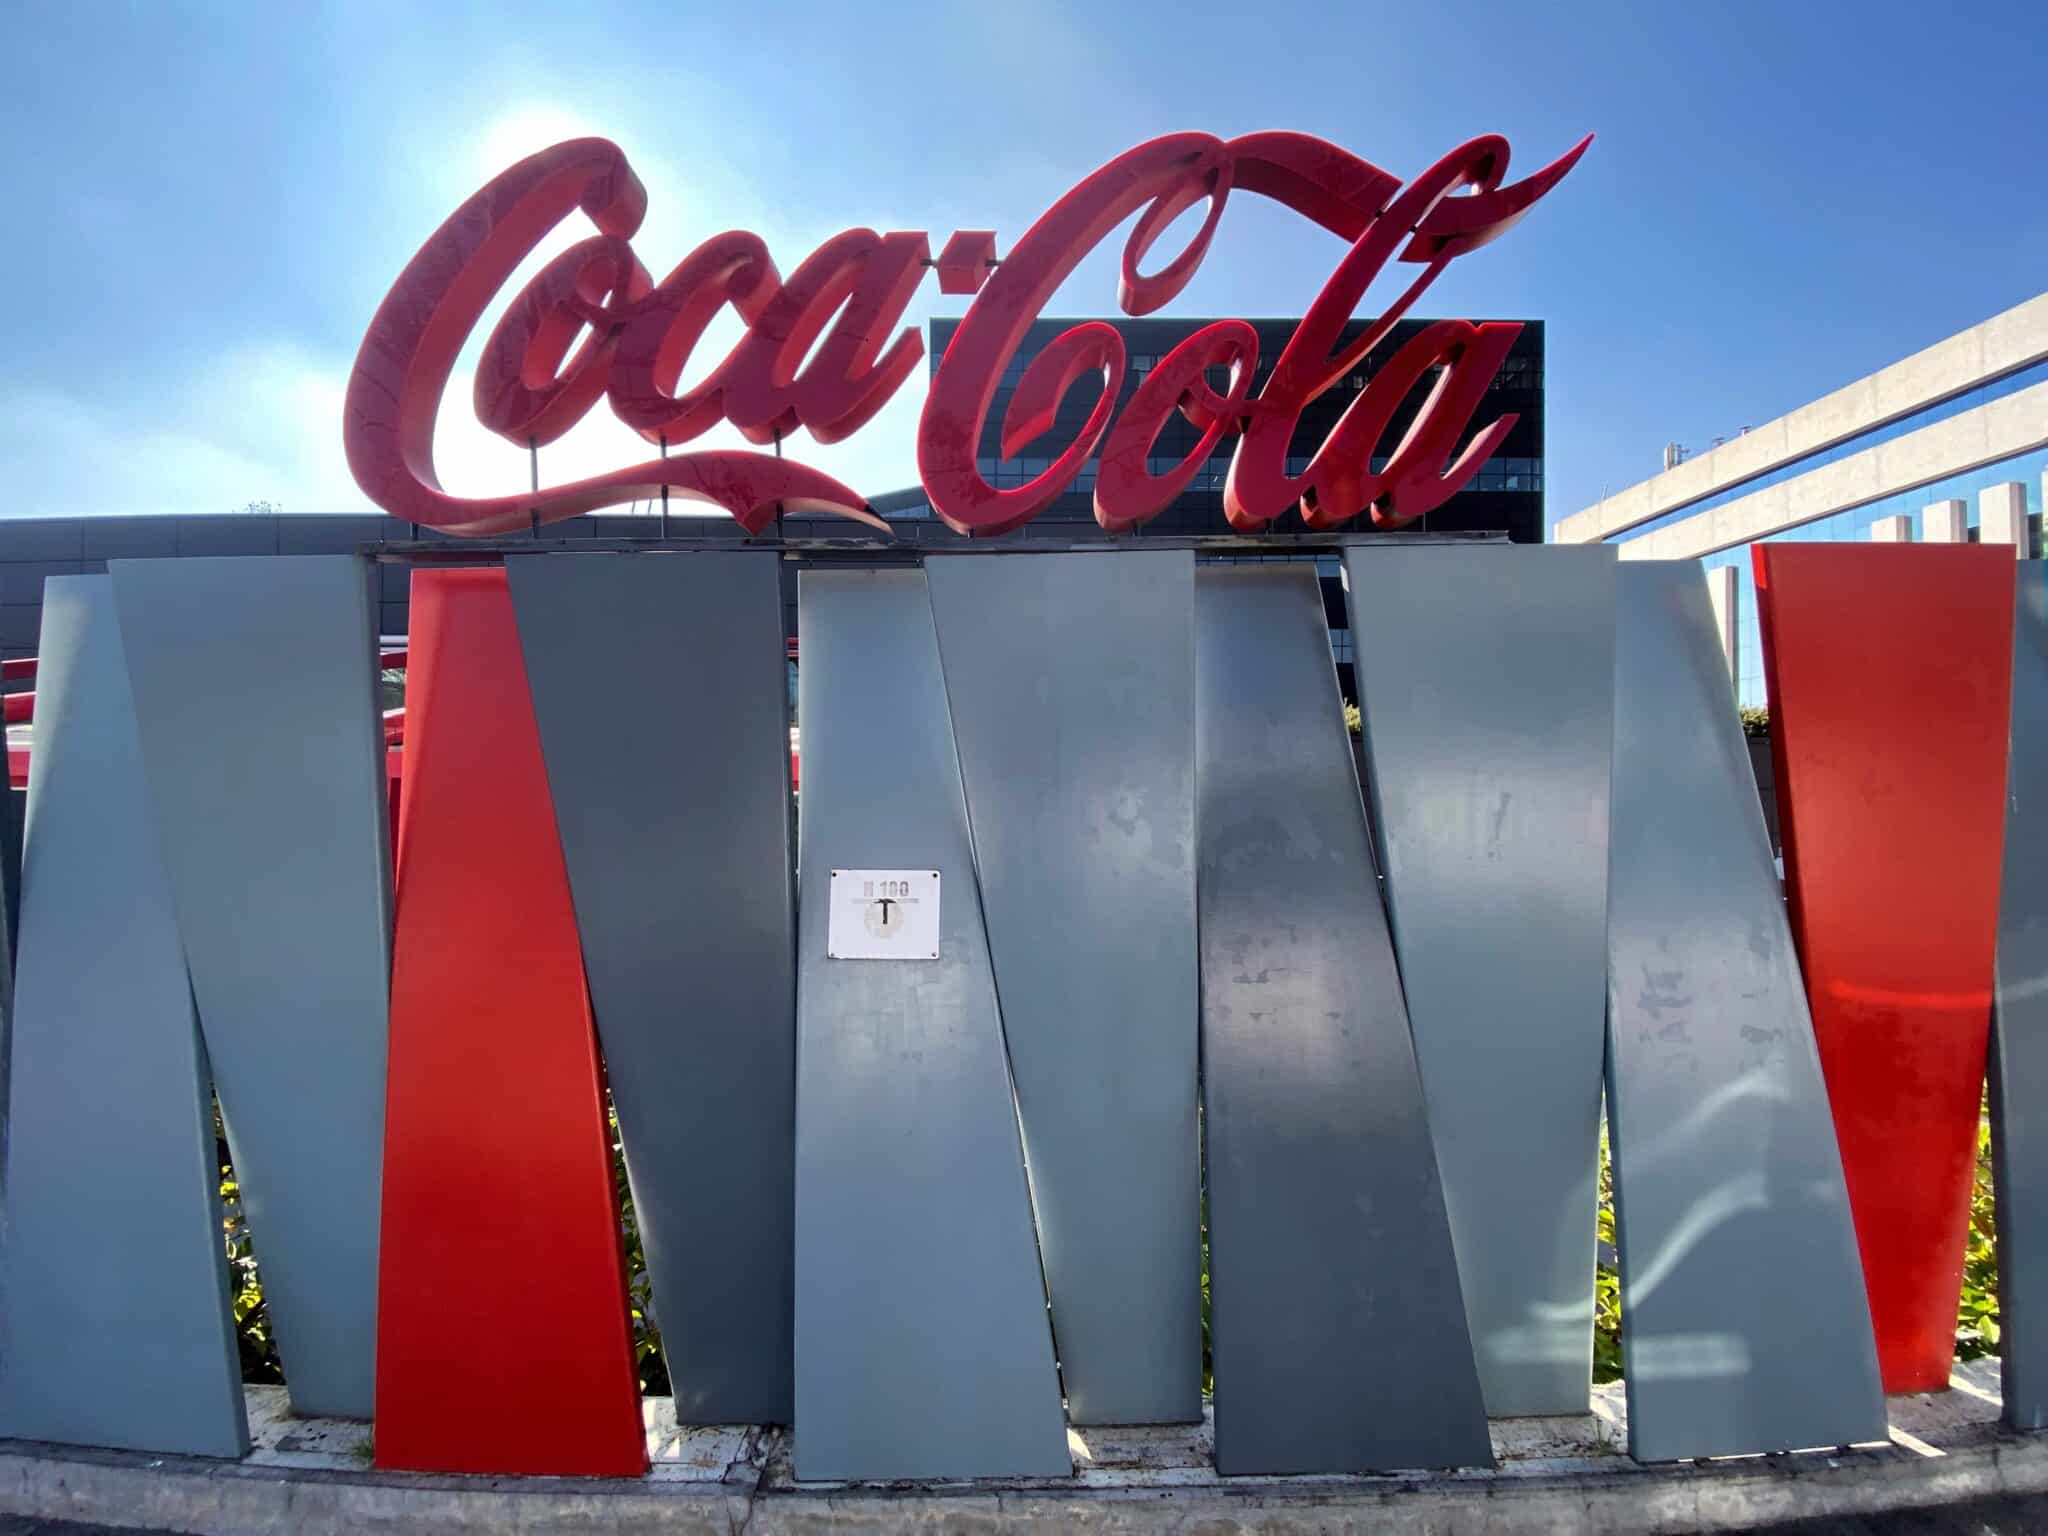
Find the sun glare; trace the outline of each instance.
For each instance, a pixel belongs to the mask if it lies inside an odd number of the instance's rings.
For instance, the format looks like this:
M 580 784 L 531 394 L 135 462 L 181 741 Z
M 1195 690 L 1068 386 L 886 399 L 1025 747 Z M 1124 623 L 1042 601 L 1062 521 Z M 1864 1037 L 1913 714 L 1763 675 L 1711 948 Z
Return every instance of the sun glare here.
M 477 167 L 483 180 L 536 152 L 554 144 L 579 137 L 596 136 L 599 130 L 563 108 L 550 105 L 529 105 L 497 118 L 477 139 Z

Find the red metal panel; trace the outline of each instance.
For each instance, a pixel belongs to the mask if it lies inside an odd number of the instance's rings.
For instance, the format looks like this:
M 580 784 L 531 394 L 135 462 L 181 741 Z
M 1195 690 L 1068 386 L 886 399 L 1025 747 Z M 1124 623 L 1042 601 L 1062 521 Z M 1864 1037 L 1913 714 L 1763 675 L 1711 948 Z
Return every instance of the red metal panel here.
M 2015 563 L 2007 547 L 1776 543 L 1753 547 L 1790 909 L 1837 1130 L 1887 1392 L 1939 1390 L 1949 1382 L 1986 1052 L 2000 882 Z
M 570 895 L 505 574 L 495 570 L 421 571 L 413 576 L 408 735 L 397 849 L 396 929 L 391 1006 L 374 1450 L 379 1467 L 509 1474 L 641 1476 L 646 1463 L 599 1061 Z

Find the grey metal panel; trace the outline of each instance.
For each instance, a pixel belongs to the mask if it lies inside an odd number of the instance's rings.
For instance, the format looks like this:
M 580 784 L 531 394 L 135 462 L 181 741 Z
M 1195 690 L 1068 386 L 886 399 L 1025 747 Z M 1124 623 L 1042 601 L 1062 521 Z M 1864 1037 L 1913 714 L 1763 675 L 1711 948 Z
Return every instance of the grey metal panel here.
M 1618 570 L 1610 879 L 1608 1111 L 1614 1172 L 1630 1451 L 1641 1461 L 1741 1454 L 1884 1439 L 1886 1419 L 1860 1261 L 1807 1001 L 1706 587 L 1696 561 L 1623 563 Z
M 73 560 L 84 558 L 85 528 L 99 519 L 85 518 L 0 518 L 0 560 L 13 561 Z
M 85 565 L 79 560 L 33 561 L 0 563 L 0 605 L 38 606 L 42 600 L 44 580 L 51 575 L 82 574 Z
M 2048 1428 L 2048 1269 L 2048 563 L 2025 560 L 2018 568 L 2011 702 L 2009 770 L 1992 1041 L 1991 1092 L 2000 1300 L 2000 1346 L 2005 1420 L 2022 1429 Z
M 1588 1403 L 1605 976 L 1607 830 L 1611 735 L 1614 552 L 1611 547 L 1389 547 L 1352 547 L 1345 559 L 1375 823 L 1384 853 L 1385 889 L 1488 1411 L 1492 1416 L 1584 1412 Z
M 390 949 L 387 783 L 379 707 L 370 565 L 349 555 L 116 560 L 110 566 L 161 847 L 264 1288 L 295 1410 L 305 1414 L 366 1419 L 372 1415 Z
M 1301 1473 L 1492 1464 L 1485 1415 L 1466 1331 L 1458 1275 L 1395 960 L 1376 889 L 1365 819 L 1314 573 L 1303 566 L 1203 567 L 1197 575 L 1197 734 L 1202 1035 L 1218 1469 L 1225 1473 Z
M 1188 1421 L 1201 1418 L 1200 1219 L 1193 764 L 1193 554 L 1183 552 L 958 556 L 926 565 L 960 761 L 1069 1414 L 1076 1424 Z
M 274 555 L 278 554 L 277 520 L 274 515 L 248 515 L 233 517 L 214 515 L 176 517 L 178 553 L 187 558 L 207 556 L 247 555 Z
M 81 520 L 82 547 L 80 553 L 85 559 L 98 559 L 175 556 L 177 549 L 177 530 L 174 520 L 158 514 L 120 516 L 93 516 Z
M 800 860 L 795 1338 L 795 1466 L 806 1480 L 1066 1474 L 1070 1470 L 1045 1300 L 945 692 L 923 572 L 900 570 L 806 572 L 800 579 L 802 775 Z M 827 959 L 827 890 L 833 868 L 933 869 L 941 873 L 941 960 L 932 963 Z
M 199 1455 L 240 1456 L 249 1446 L 237 1354 L 229 1313 L 208 1076 L 171 902 L 157 850 L 109 577 L 53 577 L 45 600 L 5 1149 L 4 1222 L 0 1222 L 0 1436 Z
M 593 1000 L 678 1411 L 683 1422 L 788 1422 L 790 1416 L 795 1050 L 795 997 L 786 662 L 776 554 L 514 556 L 506 561 Z
M 13 645 L 33 645 L 38 637 L 40 626 L 40 607 L 35 605 L 0 606 L 0 644 Z
M 280 554 L 353 554 L 364 544 L 382 540 L 384 519 L 380 515 L 288 514 L 278 516 L 276 527 Z

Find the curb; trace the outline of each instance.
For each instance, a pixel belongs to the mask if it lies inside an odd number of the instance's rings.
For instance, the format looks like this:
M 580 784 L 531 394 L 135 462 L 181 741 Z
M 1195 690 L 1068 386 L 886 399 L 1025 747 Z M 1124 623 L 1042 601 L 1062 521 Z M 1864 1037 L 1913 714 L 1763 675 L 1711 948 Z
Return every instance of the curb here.
M 1864 1515 L 1993 1496 L 2048 1493 L 2048 1439 L 1985 1430 L 1979 1443 L 1928 1456 L 1903 1456 L 1888 1448 L 1643 1468 L 1622 1460 L 1616 1471 L 1560 1474 L 1248 1480 L 1219 1485 L 1094 1488 L 965 1485 L 871 1488 L 773 1486 L 740 1472 L 710 1483 L 437 1476 L 269 1467 L 0 1441 L 0 1513 L 225 1536 L 337 1536 L 341 1533 L 394 1528 L 446 1536 L 528 1529 L 607 1533 L 806 1533 L 915 1526 L 939 1530 L 1082 1530 L 1100 1532 L 1308 1532 L 1363 1525 L 1390 1532 L 1511 1531 L 1663 1532 L 1737 1530 L 1786 1520 Z

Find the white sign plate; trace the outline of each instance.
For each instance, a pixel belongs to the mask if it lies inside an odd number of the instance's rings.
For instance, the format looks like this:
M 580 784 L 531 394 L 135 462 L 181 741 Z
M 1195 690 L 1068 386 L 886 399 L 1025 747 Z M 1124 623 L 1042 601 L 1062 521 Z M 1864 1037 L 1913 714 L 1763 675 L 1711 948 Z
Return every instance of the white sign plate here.
M 933 870 L 836 869 L 831 871 L 827 942 L 829 959 L 937 960 L 940 956 L 940 874 Z

